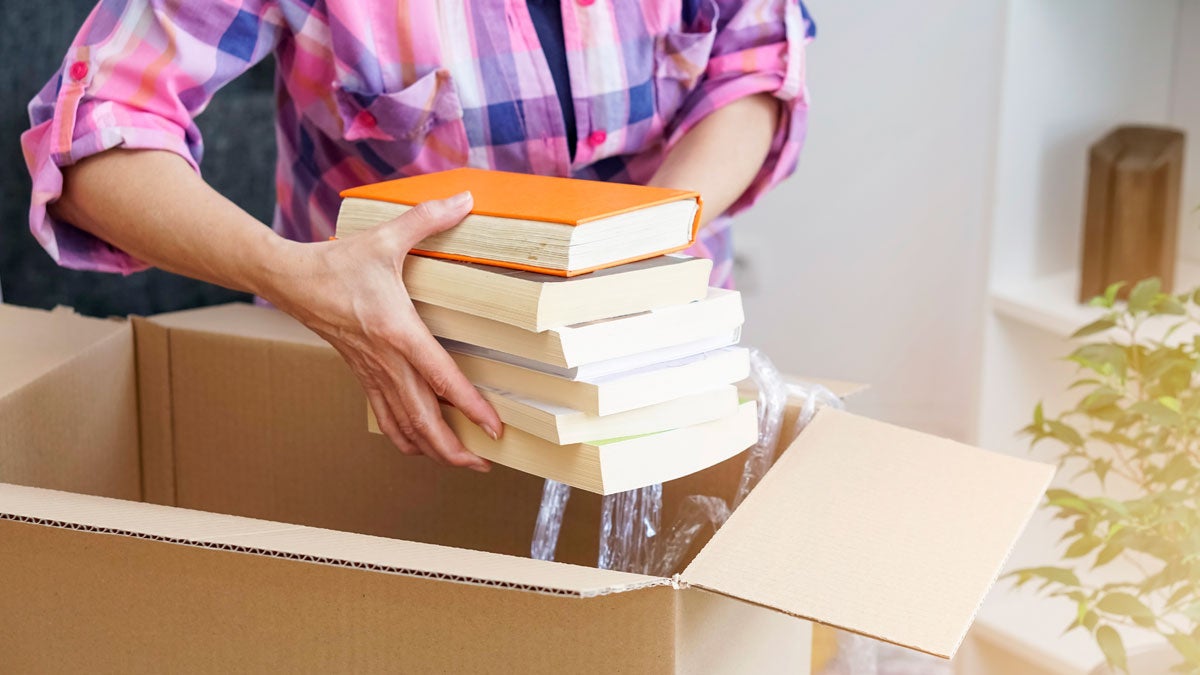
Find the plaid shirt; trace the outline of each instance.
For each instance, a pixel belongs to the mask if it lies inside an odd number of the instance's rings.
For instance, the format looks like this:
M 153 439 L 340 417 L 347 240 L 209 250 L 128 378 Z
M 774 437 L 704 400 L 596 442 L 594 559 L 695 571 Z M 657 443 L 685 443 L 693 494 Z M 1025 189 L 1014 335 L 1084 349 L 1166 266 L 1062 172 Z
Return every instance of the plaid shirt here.
M 46 206 L 61 195 L 63 166 L 116 146 L 174 151 L 198 168 L 203 144 L 194 119 L 223 85 L 272 53 L 277 59 L 277 145 L 275 230 L 297 241 L 322 241 L 332 234 L 342 189 L 379 180 L 463 166 L 639 183 L 649 180 L 675 142 L 709 113 L 738 99 L 766 91 L 782 101 L 782 119 L 763 168 L 726 216 L 745 208 L 794 169 L 806 129 L 805 46 L 815 30 L 799 0 L 576 0 L 563 2 L 564 37 L 579 140 L 574 158 L 568 151 L 562 111 L 526 5 L 521 0 L 209 0 L 101 0 L 81 29 L 57 73 L 30 104 L 31 128 L 21 138 L 32 180 L 31 231 L 56 261 L 67 267 L 130 273 L 146 265 L 85 232 L 48 216 Z M 706 228 L 692 253 L 714 258 L 714 285 L 732 285 L 728 217 L 721 217 Z

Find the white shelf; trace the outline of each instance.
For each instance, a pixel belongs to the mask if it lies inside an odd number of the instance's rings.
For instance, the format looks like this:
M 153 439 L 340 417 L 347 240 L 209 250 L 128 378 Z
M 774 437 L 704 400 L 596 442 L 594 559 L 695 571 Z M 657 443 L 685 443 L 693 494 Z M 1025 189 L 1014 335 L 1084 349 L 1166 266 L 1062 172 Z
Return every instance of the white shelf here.
M 989 293 L 992 310 L 999 315 L 1043 330 L 1055 335 L 1066 337 L 1077 329 L 1099 317 L 1105 310 L 1081 304 L 1077 301 L 1079 270 L 1073 270 L 1043 277 L 1026 284 L 995 288 Z M 1189 262 L 1179 262 L 1176 269 L 1175 291 L 1182 291 L 1200 285 L 1200 265 Z M 1164 328 L 1172 322 L 1166 320 L 1162 322 Z

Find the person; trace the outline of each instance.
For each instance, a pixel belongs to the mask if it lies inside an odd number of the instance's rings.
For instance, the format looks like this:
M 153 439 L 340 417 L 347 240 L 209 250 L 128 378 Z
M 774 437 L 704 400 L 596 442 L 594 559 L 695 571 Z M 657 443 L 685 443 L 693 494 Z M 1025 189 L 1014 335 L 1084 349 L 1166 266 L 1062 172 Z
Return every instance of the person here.
M 331 241 L 341 189 L 386 179 L 465 166 L 685 188 L 700 191 L 705 203 L 701 235 L 691 253 L 714 258 L 713 284 L 732 285 L 729 219 L 794 170 L 806 130 L 805 45 L 816 33 L 800 0 L 471 0 L 438 2 L 406 0 L 101 0 L 85 22 L 53 77 L 30 104 L 31 127 L 21 139 L 32 182 L 30 230 L 53 258 L 65 267 L 130 274 L 151 265 L 253 294 L 296 318 L 330 343 L 354 370 L 383 430 L 400 451 L 486 472 L 489 463 L 465 449 L 439 416 L 438 398 L 449 401 L 495 438 L 503 431 L 500 419 L 420 321 L 400 278 L 406 252 L 424 237 L 456 225 L 473 206 L 470 193 L 425 203 L 359 237 Z M 276 209 L 271 230 L 210 188 L 198 175 L 203 143 L 194 120 L 221 87 L 269 55 L 276 57 Z

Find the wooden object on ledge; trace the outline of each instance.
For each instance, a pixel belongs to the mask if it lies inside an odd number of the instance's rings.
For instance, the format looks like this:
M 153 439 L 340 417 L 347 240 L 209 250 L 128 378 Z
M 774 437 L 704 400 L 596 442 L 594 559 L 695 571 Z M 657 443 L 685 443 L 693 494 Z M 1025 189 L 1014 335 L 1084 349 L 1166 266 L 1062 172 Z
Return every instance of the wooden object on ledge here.
M 1145 278 L 1157 276 L 1162 280 L 1164 291 L 1173 288 L 1184 143 L 1184 132 L 1164 127 L 1122 126 L 1114 129 L 1090 148 L 1079 300 L 1083 303 L 1102 293 L 1109 284 L 1120 281 L 1132 283 Z M 1126 286 L 1121 297 L 1130 289 Z

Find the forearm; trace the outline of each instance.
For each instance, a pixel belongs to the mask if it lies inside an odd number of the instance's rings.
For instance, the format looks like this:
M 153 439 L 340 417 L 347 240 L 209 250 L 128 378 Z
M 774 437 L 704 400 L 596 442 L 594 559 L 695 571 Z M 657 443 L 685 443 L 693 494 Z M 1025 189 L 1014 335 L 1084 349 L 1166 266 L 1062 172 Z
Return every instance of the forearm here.
M 63 196 L 52 206 L 53 214 L 157 267 L 261 295 L 326 340 L 341 354 L 362 385 L 383 431 L 405 455 L 422 453 L 444 463 L 487 471 L 490 465 L 464 448 L 439 414 L 439 397 L 450 402 L 496 439 L 502 432 L 501 420 L 421 322 L 402 282 L 402 266 L 407 253 L 417 241 L 457 225 L 471 208 L 471 195 L 425 203 L 363 234 L 343 240 L 306 244 L 287 241 L 208 187 L 179 155 L 156 151 L 106 151 L 65 170 Z
M 730 207 L 748 188 L 766 160 L 779 122 L 779 102 L 767 93 L 741 99 L 715 111 L 690 129 L 673 147 L 649 184 L 658 186 L 694 190 L 700 193 L 704 201 L 701 225 L 705 225 Z
M 52 215 L 76 226 L 154 266 L 238 290 L 264 295 L 277 267 L 283 262 L 282 249 L 291 244 L 207 185 L 182 158 L 168 151 L 115 150 L 94 155 L 64 170 L 63 196 L 50 206 Z

